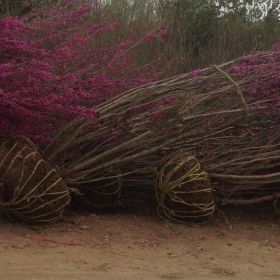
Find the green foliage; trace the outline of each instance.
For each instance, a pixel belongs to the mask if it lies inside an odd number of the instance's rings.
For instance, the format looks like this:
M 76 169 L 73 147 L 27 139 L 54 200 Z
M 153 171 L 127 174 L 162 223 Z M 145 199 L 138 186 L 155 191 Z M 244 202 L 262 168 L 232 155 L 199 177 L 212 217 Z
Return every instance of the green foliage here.
M 176 55 L 182 58 L 180 64 L 176 66 L 178 71 L 187 71 L 191 69 L 198 68 L 225 61 L 259 50 L 269 49 L 280 37 L 280 31 L 279 12 L 280 0 L 271 0 L 267 1 L 263 0 L 250 1 L 240 0 L 198 0 L 194 1 L 190 0 L 162 0 L 161 3 L 161 9 L 164 16 L 161 16 L 163 24 L 169 26 L 170 31 L 172 38 L 169 43 L 169 56 L 173 57 Z
M 210 47 L 211 41 L 215 38 L 215 34 L 219 23 L 219 11 L 215 5 L 207 0 L 200 0 L 196 1 L 186 0 L 178 0 L 174 2 L 173 7 L 165 8 L 169 11 L 168 15 L 164 17 L 164 25 L 167 25 L 171 31 L 172 35 L 172 39 L 170 43 L 174 46 L 172 51 L 176 54 L 184 55 L 186 54 L 194 59 L 199 59 L 199 57 L 203 52 Z

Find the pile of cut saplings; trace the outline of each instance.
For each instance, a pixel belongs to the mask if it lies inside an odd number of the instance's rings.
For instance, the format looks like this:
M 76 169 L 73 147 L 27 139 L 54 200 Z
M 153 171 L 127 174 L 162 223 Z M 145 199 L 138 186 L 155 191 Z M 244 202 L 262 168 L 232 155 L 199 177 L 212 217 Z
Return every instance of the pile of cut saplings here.
M 194 73 L 181 74 L 127 91 L 110 99 L 96 107 L 98 120 L 91 121 L 78 118 L 64 123 L 55 133 L 51 142 L 45 145 L 34 143 L 23 135 L 9 135 L 1 141 L 0 152 L 0 211 L 27 223 L 52 223 L 62 219 L 66 209 L 74 204 L 92 211 L 101 210 L 113 210 L 130 205 L 144 199 L 156 209 L 160 217 L 177 222 L 206 221 L 214 214 L 217 205 L 251 205 L 265 202 L 276 203 L 280 195 L 280 53 L 272 51 L 247 56 L 218 66 L 214 65 Z M 275 67 L 267 67 L 272 59 Z

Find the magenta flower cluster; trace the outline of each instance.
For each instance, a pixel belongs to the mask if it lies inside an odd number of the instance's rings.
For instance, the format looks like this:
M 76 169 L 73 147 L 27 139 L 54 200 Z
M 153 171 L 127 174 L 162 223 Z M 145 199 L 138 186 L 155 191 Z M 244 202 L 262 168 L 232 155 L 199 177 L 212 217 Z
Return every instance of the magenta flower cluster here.
M 161 28 L 139 38 L 135 36 L 117 41 L 111 42 L 114 35 L 120 26 L 118 22 L 104 20 L 101 24 L 94 21 L 95 5 L 87 5 L 88 1 L 77 1 L 61 1 L 60 5 L 44 7 L 33 11 L 20 20 L 12 17 L 5 17 L 0 22 L 0 137 L 4 137 L 10 134 L 20 134 L 29 137 L 35 141 L 49 141 L 52 137 L 54 129 L 71 119 L 78 117 L 89 119 L 96 119 L 95 106 L 124 91 L 159 78 L 162 73 L 156 70 L 157 60 L 148 67 L 142 69 L 136 64 L 137 50 L 137 42 L 144 44 L 148 41 L 167 35 L 165 30 Z

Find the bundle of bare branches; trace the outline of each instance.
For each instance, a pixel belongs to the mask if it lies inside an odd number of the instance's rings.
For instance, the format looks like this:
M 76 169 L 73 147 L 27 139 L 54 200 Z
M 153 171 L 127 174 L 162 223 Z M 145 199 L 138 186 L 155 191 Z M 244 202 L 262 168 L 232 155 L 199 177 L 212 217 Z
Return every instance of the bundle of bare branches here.
M 44 153 L 50 163 L 56 163 L 63 172 L 63 176 L 68 184 L 77 187 L 83 195 L 101 188 L 104 196 L 112 194 L 112 184 L 117 181 L 119 192 L 114 192 L 119 198 L 127 188 L 149 189 L 154 187 L 157 168 L 162 158 L 176 151 L 183 151 L 193 155 L 207 173 L 218 194 L 218 199 L 224 203 L 249 202 L 262 199 L 274 199 L 279 196 L 277 189 L 280 173 L 279 169 L 280 109 L 279 95 L 280 89 L 280 53 L 271 51 L 241 58 L 219 66 L 215 66 L 191 73 L 179 75 L 128 91 L 98 106 L 97 111 L 98 119 L 93 123 L 81 120 L 76 120 L 60 130 L 52 143 L 45 149 Z
M 12 137 L 3 142 L 0 148 L 0 176 L 1 180 L 0 199 L 0 210 L 8 213 L 28 223 L 52 223 L 62 218 L 64 210 L 70 201 L 70 193 L 68 188 L 58 173 L 56 169 L 50 167 L 42 158 L 34 144 L 28 139 L 21 137 Z
M 213 194 L 213 190 L 210 184 L 207 173 L 201 168 L 200 164 L 195 157 L 187 153 L 178 152 L 169 155 L 162 160 L 157 169 L 155 190 L 158 206 L 158 211 L 159 215 L 172 220 L 182 222 L 190 220 L 203 221 L 213 214 L 215 210 L 215 202 Z

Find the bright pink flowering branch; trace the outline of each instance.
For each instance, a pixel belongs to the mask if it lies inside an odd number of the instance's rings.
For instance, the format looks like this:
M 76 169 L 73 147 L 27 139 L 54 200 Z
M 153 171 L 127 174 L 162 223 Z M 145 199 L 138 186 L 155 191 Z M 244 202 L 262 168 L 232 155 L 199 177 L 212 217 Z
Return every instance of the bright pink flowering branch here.
M 0 21 L 0 126 L 0 136 L 4 137 L 10 134 L 22 134 L 35 140 L 42 140 L 47 141 L 51 139 L 53 130 L 64 122 L 77 117 L 92 119 L 96 118 L 94 106 L 125 90 L 159 78 L 158 72 L 152 69 L 157 65 L 152 63 L 149 68 L 142 71 L 132 71 L 139 66 L 135 62 L 138 53 L 134 46 L 140 39 L 136 37 L 128 38 L 119 42 L 108 43 L 104 37 L 109 36 L 120 27 L 117 21 L 98 23 L 92 19 L 96 8 L 85 1 L 63 1 L 59 5 L 47 6 L 29 13 L 21 21 L 15 18 L 7 17 Z M 154 39 L 159 38 L 161 34 L 157 34 Z

